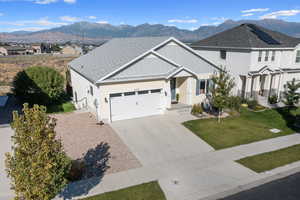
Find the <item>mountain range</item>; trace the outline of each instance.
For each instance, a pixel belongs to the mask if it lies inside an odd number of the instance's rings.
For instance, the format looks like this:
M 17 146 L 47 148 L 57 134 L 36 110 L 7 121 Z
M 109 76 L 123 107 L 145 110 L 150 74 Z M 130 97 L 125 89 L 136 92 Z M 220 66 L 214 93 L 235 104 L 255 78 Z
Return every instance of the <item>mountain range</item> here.
M 109 39 L 119 37 L 134 37 L 157 36 L 172 36 L 186 42 L 190 42 L 202 39 L 244 23 L 251 23 L 295 37 L 300 37 L 300 23 L 296 22 L 288 22 L 283 20 L 273 19 L 265 19 L 263 20 L 240 20 L 238 21 L 228 20 L 221 24 L 216 26 L 201 26 L 197 29 L 192 31 L 178 28 L 174 26 L 168 26 L 160 24 L 143 24 L 135 26 L 127 25 L 122 25 L 116 26 L 109 24 L 103 24 L 87 22 L 80 22 L 51 29 L 34 32 L 20 31 L 8 33 L 0 33 L 0 42 L 17 42 L 21 43 L 44 42 L 61 43 L 69 41 L 73 42 L 92 43 L 100 43 Z

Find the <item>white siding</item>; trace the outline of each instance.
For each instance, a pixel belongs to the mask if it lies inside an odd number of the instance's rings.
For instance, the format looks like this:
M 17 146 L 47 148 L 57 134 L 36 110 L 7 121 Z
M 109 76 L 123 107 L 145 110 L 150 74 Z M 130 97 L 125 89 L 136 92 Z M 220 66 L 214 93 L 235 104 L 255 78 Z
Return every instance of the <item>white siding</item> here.
M 96 112 L 96 108 L 94 103 L 96 99 L 97 100 L 99 104 L 100 100 L 100 91 L 98 87 L 73 70 L 71 68 L 70 72 L 73 91 L 73 100 L 77 109 L 81 109 L 86 108 L 90 109 L 91 112 L 96 115 L 96 113 L 100 114 L 99 109 Z M 90 90 L 90 85 L 93 89 L 93 95 L 91 95 Z M 77 104 L 75 101 L 75 91 L 77 94 Z

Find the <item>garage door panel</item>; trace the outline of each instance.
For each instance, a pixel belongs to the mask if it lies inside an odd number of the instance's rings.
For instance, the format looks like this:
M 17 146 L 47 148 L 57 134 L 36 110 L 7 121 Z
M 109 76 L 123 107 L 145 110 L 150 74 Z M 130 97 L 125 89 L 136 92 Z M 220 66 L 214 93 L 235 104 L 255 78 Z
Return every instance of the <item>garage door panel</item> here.
M 116 97 L 112 97 L 110 98 L 111 110 L 111 120 L 114 121 L 135 118 L 147 116 L 161 114 L 163 113 L 162 104 L 162 94 L 160 93 L 150 93 L 150 91 L 149 90 L 147 94 L 146 92 L 135 93 L 135 95 L 124 96 L 126 93 L 123 94 L 123 96 Z

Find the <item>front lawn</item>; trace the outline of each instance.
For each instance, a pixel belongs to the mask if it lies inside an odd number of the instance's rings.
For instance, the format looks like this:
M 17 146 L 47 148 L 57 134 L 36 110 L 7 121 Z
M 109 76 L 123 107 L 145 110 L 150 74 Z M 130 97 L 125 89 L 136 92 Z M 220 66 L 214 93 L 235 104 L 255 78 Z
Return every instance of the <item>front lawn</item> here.
M 188 121 L 182 124 L 209 144 L 216 149 L 221 149 L 254 142 L 262 140 L 276 137 L 294 133 L 298 131 L 294 126 L 295 119 L 295 115 L 300 113 L 300 108 L 294 111 L 290 112 L 285 108 L 280 109 L 272 109 L 261 112 L 253 112 L 246 109 L 242 109 L 240 116 L 229 117 L 224 119 L 223 118 L 221 124 L 217 123 L 217 119 L 204 119 Z M 273 133 L 269 131 L 274 128 L 281 130 L 281 133 Z
M 47 106 L 47 113 L 60 113 L 71 112 L 75 110 L 75 106 L 70 102 L 66 102 L 64 103 L 58 104 Z
M 82 199 L 83 200 L 166 200 L 165 196 L 157 182 L 149 182 L 151 183 L 147 183 L 127 188 L 116 191 L 106 193 L 98 195 L 93 197 Z
M 258 173 L 266 171 L 282 166 L 295 162 L 300 160 L 300 144 L 274 151 L 261 154 L 249 157 L 247 157 L 237 161 L 239 163 L 243 165 L 248 168 L 249 168 Z

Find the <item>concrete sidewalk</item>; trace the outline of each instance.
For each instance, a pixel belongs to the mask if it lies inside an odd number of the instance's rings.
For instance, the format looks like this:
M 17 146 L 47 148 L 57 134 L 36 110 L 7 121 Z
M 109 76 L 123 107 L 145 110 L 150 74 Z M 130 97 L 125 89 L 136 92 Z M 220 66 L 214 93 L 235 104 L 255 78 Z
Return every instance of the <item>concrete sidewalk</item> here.
M 165 193 L 168 200 L 186 200 L 213 199 L 216 195 L 223 194 L 227 191 L 236 191 L 244 185 L 248 186 L 252 183 L 258 184 L 263 183 L 266 179 L 278 176 L 278 174 L 282 173 L 300 166 L 300 162 L 272 170 L 270 172 L 258 174 L 234 162 L 236 160 L 244 157 L 271 151 L 300 143 L 300 133 L 291 135 L 235 147 L 218 151 L 207 152 L 178 159 L 167 162 L 163 162 L 145 166 L 140 168 L 105 176 L 101 181 L 93 179 L 76 183 L 70 184 L 64 195 L 64 199 L 73 198 L 81 198 L 119 189 L 155 180 L 159 181 L 161 187 Z M 82 186 L 94 184 L 93 182 L 99 182 L 94 187 L 79 192 Z M 63 199 L 62 197 L 57 199 Z

